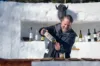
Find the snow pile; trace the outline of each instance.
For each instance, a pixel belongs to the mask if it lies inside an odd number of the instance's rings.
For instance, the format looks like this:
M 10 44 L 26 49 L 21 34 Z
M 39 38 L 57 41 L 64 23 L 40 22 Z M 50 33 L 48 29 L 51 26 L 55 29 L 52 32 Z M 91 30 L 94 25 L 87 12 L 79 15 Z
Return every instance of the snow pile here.
M 2 19 L 6 20 L 4 19 L 13 20 L 11 19 L 15 20 L 13 19 L 18 20 L 29 20 L 41 22 L 59 22 L 59 19 L 57 17 L 57 11 L 55 7 L 55 5 L 58 5 L 58 3 L 52 4 L 54 3 L 44 3 L 46 4 L 42 3 L 36 3 L 38 4 L 34 3 L 21 3 L 17 2 L 19 3 L 15 2 L 0 2 L 0 20 Z M 86 4 L 88 3 L 80 4 L 69 4 L 71 3 L 65 4 L 66 6 L 69 5 L 68 12 L 67 10 L 68 14 L 71 14 L 75 20 L 76 21 L 100 21 L 100 15 L 99 11 L 100 13 L 100 7 L 99 9 L 100 4 L 99 2 L 97 3 L 90 3 Z

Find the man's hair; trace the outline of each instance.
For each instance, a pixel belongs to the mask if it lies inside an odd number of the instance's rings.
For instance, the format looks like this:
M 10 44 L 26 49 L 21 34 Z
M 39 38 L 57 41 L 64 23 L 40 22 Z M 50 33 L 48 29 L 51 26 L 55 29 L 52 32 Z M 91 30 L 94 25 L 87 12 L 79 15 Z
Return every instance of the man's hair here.
M 68 18 L 69 19 L 71 23 L 73 23 L 73 19 L 71 15 L 67 15 L 65 16 L 61 19 L 61 23 L 64 19 L 64 18 Z

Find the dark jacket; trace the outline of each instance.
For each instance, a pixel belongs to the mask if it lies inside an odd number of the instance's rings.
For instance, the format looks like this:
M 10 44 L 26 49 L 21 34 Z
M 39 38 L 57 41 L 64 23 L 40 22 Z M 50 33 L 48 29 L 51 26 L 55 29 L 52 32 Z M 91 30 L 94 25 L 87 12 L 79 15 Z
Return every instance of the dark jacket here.
M 75 40 L 76 34 L 73 30 L 74 29 L 70 29 L 64 33 L 62 33 L 61 28 L 61 24 L 60 23 L 53 26 L 47 27 L 43 27 L 48 30 L 48 31 L 56 40 L 58 42 L 62 45 L 63 45 L 63 46 L 65 50 L 65 56 L 66 58 L 70 58 L 70 56 L 71 50 Z M 55 50 L 54 45 L 54 43 L 53 45 L 50 41 L 48 47 L 49 50 L 49 53 L 44 55 L 44 57 L 50 57 L 57 58 L 59 54 L 59 52 Z M 39 30 L 39 34 L 40 32 L 42 28 Z

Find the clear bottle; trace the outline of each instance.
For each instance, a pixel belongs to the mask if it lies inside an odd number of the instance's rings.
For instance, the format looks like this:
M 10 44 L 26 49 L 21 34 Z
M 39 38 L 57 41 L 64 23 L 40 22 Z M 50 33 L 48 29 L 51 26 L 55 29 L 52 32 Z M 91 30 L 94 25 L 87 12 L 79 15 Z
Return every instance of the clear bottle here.
M 30 27 L 29 37 L 29 41 L 32 41 L 33 39 L 32 27 Z
M 38 41 L 39 40 L 39 36 L 38 31 L 37 29 L 35 35 L 35 40 Z

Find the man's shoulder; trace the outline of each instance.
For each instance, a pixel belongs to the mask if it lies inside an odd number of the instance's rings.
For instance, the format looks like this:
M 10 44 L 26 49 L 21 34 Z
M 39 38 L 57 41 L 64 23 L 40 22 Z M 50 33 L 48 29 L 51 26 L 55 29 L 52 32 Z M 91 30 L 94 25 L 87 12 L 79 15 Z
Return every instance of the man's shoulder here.
M 56 30 L 57 28 L 58 30 L 61 29 L 61 23 L 58 23 L 54 25 Z
M 76 36 L 77 36 L 76 32 L 71 28 L 69 31 L 70 34 Z
M 57 23 L 59 24 L 55 24 L 55 28 L 56 32 L 59 32 L 61 29 L 61 23 Z
M 48 27 L 59 27 L 61 23 L 59 23 L 55 24 Z
M 55 26 L 60 26 L 61 24 L 62 23 L 59 23 L 55 24 Z

